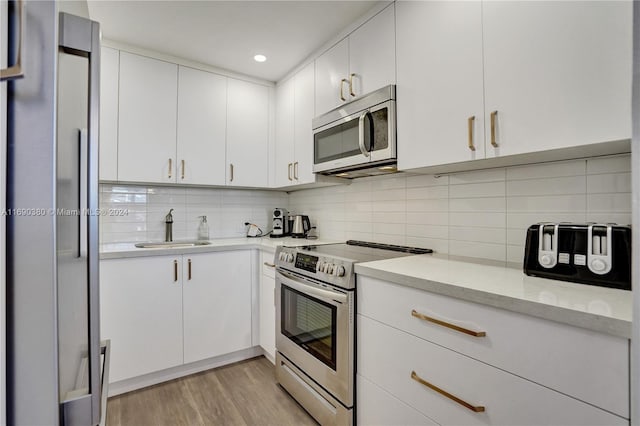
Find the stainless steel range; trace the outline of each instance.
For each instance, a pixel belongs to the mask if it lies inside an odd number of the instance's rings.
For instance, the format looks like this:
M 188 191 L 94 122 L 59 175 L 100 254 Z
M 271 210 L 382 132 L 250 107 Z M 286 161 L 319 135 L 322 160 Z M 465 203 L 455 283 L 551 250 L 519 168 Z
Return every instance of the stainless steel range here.
M 355 298 L 356 278 L 353 271 L 355 263 L 433 252 L 425 249 L 370 243 L 350 240 L 343 244 L 310 245 L 295 247 L 278 247 L 275 254 L 276 276 L 276 379 L 321 425 L 337 424 L 350 426 L 354 421 L 355 329 Z

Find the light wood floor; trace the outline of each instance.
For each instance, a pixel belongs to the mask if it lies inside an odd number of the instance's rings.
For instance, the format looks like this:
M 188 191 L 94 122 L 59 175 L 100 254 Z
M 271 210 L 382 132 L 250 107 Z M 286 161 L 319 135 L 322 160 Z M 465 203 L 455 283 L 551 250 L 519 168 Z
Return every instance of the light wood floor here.
M 264 356 L 185 377 L 136 391 L 110 398 L 107 409 L 107 426 L 206 425 L 318 425 L 276 382 L 274 367 Z

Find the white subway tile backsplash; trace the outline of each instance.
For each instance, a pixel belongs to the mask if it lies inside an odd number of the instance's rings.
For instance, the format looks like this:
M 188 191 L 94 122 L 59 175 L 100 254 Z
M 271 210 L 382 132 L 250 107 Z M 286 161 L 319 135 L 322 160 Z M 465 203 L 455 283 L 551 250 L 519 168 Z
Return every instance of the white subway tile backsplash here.
M 506 221 L 506 214 L 498 212 L 451 212 L 449 215 L 449 225 L 452 226 L 472 227 L 485 228 L 504 228 Z
M 544 195 L 567 194 L 582 194 L 586 192 L 586 180 L 584 175 L 582 176 L 559 177 L 553 178 L 543 178 L 524 180 L 507 181 L 506 188 L 506 196 L 529 196 Z
M 624 173 L 604 174 L 591 175 L 587 176 L 587 193 L 591 194 L 598 193 L 631 193 L 631 174 L 627 172 Z
M 459 256 L 481 258 L 499 261 L 506 261 L 506 248 L 505 244 L 496 244 L 476 242 L 449 240 L 449 254 Z
M 450 212 L 506 212 L 506 199 L 503 197 L 489 197 L 487 198 L 450 199 L 449 204 L 449 208 Z
M 470 184 L 484 182 L 504 181 L 506 176 L 504 167 L 501 169 L 495 169 L 483 170 L 460 173 L 449 175 L 449 181 L 450 185 L 465 184 Z
M 460 198 L 476 198 L 505 196 L 505 181 L 500 182 L 494 182 L 474 183 L 454 185 L 450 185 L 449 190 L 449 199 Z
M 467 227 L 463 227 L 451 226 L 449 230 L 449 240 L 491 243 L 496 244 L 505 244 L 506 240 L 506 228 L 489 228 Z
M 631 156 L 627 154 L 623 155 L 600 157 L 591 158 L 587 160 L 587 166 L 586 173 L 590 175 L 593 174 L 612 173 L 631 172 Z
M 449 176 L 431 175 L 416 175 L 412 176 L 406 176 L 406 188 L 420 187 L 443 186 L 449 186 Z
M 519 180 L 524 180 L 556 177 L 577 176 L 585 176 L 585 160 L 572 160 L 570 161 L 564 161 L 530 165 L 510 167 L 506 168 L 506 178 L 508 181 Z
M 296 214 L 308 214 L 320 238 L 340 240 L 355 239 L 430 248 L 437 252 L 517 263 L 522 263 L 527 227 L 540 221 L 560 222 L 612 222 L 626 224 L 631 222 L 630 155 L 620 155 L 468 172 L 441 176 L 400 174 L 357 179 L 346 185 L 304 190 L 287 193 L 275 191 L 103 184 L 100 190 L 101 208 L 128 208 L 128 215 L 100 217 L 100 234 L 103 243 L 164 239 L 164 217 L 170 208 L 174 208 L 174 238 L 196 238 L 199 216 L 207 214 L 211 238 L 236 237 L 245 235 L 244 221 L 255 223 L 265 231 L 271 230 L 272 210 L 281 206 Z
M 594 213 L 610 212 L 621 213 L 631 213 L 631 199 L 629 194 L 621 193 L 615 193 L 613 194 L 589 194 L 587 197 L 587 211 Z
M 513 197 L 507 198 L 507 212 L 578 212 L 585 211 L 586 205 L 586 195 L 549 195 L 547 196 Z

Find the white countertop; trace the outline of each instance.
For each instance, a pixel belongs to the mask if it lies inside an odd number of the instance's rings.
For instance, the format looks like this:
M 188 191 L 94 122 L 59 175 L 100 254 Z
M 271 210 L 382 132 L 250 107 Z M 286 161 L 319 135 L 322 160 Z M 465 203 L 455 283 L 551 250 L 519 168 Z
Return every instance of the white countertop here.
M 253 238 L 225 238 L 209 240 L 209 245 L 196 246 L 190 247 L 168 248 L 163 247 L 157 248 L 137 248 L 134 242 L 126 243 L 120 243 L 104 244 L 100 246 L 100 259 L 107 259 L 120 258 L 186 254 L 247 249 L 259 249 L 274 252 L 277 246 L 284 245 L 326 244 L 340 242 L 331 240 L 291 238 L 292 237 L 280 238 L 271 238 L 267 237 Z
M 632 305 L 632 291 L 606 288 L 527 276 L 522 270 L 503 266 L 493 266 L 450 258 L 440 255 L 418 255 L 413 256 L 356 264 L 355 272 L 362 275 L 440 294 L 572 325 L 629 339 L 631 335 Z

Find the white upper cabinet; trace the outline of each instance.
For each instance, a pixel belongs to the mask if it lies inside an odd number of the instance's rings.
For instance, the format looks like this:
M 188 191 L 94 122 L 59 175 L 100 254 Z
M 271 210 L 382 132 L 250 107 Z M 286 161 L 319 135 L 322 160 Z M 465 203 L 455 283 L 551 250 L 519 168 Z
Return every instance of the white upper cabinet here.
M 293 176 L 297 184 L 313 183 L 316 179 L 315 175 L 312 170 L 313 164 L 313 138 L 312 121 L 315 115 L 314 104 L 314 83 L 315 79 L 314 70 L 314 64 L 310 63 L 297 73 L 295 77 L 294 104 L 294 153 Z
M 396 4 L 397 24 L 397 118 L 398 156 L 399 168 L 405 169 L 485 158 L 482 59 L 482 6 L 480 2 L 402 1 Z
M 315 77 L 316 81 L 315 94 L 315 111 L 320 115 L 337 107 L 343 103 L 349 100 L 349 89 L 348 85 L 349 69 L 349 50 L 348 39 L 345 38 L 315 60 Z
M 227 111 L 227 153 L 226 184 L 234 186 L 268 187 L 269 105 L 269 88 L 265 86 L 229 78 L 228 82 Z
M 276 94 L 277 99 L 276 108 L 276 144 L 275 167 L 275 186 L 280 187 L 311 183 L 316 182 L 316 177 L 312 170 L 313 164 L 313 141 L 312 120 L 314 116 L 314 64 L 310 63 L 292 77 L 279 85 Z
M 276 92 L 276 124 L 275 155 L 274 186 L 279 187 L 293 185 L 294 141 L 294 126 L 295 76 L 278 85 Z
M 528 2 L 488 2 L 483 3 L 484 55 L 486 121 L 492 111 L 496 111 L 496 138 L 497 148 L 489 147 L 487 157 L 516 154 L 631 138 L 632 12 L 632 1 Z M 487 125 L 487 139 L 491 138 L 490 129 Z
M 390 84 L 396 83 L 396 65 L 395 60 L 396 48 L 395 10 L 393 3 L 368 21 L 349 36 L 349 65 L 351 81 L 350 99 L 364 95 Z
M 315 105 L 315 114 L 320 115 L 349 101 L 389 84 L 395 83 L 395 48 L 396 50 L 394 4 L 391 4 L 325 53 L 315 60 L 315 92 L 316 96 Z
M 592 144 L 627 139 L 631 136 L 631 115 L 632 5 L 630 1 L 594 2 L 510 2 L 397 2 L 397 35 L 398 161 L 400 170 L 465 162 L 472 160 L 533 153 L 555 149 L 574 148 L 564 156 L 568 158 L 578 152 L 575 148 Z
M 177 81 L 177 65 L 121 51 L 120 57 L 119 129 L 118 154 L 118 180 L 122 181 L 143 182 L 174 183 L 177 171 L 176 156 Z
M 100 180 L 116 181 L 118 178 L 117 174 L 118 158 L 118 102 L 119 80 L 119 50 L 102 47 L 101 52 L 100 105 L 99 162 L 99 176 Z
M 215 185 L 225 185 L 226 109 L 227 79 L 222 76 L 186 67 L 180 66 L 178 77 L 177 153 L 177 183 Z

